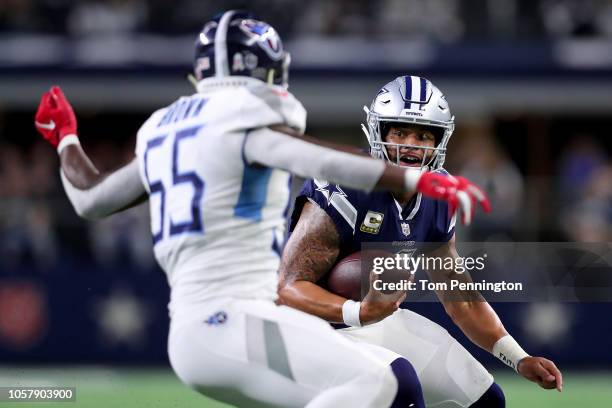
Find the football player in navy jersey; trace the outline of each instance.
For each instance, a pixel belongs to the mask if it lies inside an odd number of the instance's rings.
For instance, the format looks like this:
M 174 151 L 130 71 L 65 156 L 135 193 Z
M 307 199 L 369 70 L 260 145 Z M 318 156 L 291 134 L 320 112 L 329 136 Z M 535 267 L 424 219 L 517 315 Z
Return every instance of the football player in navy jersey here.
M 320 285 L 322 280 L 339 259 L 361 250 L 361 244 L 373 242 L 400 243 L 409 249 L 421 243 L 436 243 L 428 256 L 458 258 L 455 243 L 455 219 L 446 202 L 432 200 L 419 193 L 396 195 L 386 192 L 367 193 L 315 179 L 306 181 L 297 199 L 291 220 L 290 235 L 281 260 L 279 293 L 281 302 L 333 322 L 350 326 L 339 331 L 365 348 L 387 360 L 392 367 L 402 356 L 412 364 L 416 376 L 405 378 L 399 385 L 410 392 L 421 392 L 426 405 L 440 407 L 505 407 L 505 395 L 484 367 L 444 329 L 435 323 L 409 310 L 398 308 L 404 295 L 397 291 L 395 296 L 382 297 L 371 289 L 360 303 L 332 293 Z M 454 129 L 454 120 L 444 96 L 429 80 L 414 76 L 404 76 L 387 83 L 376 96 L 367 112 L 367 126 L 362 126 L 369 142 L 371 155 L 417 172 L 434 171 L 450 176 L 443 168 L 447 144 Z M 492 353 L 523 376 L 547 389 L 562 390 L 562 376 L 554 363 L 544 358 L 529 356 L 507 332 L 493 309 L 474 291 L 460 300 L 438 295 L 448 315 L 474 343 Z M 467 282 L 470 276 L 454 271 L 429 270 L 431 281 L 456 279 Z M 482 192 L 472 191 L 476 197 Z

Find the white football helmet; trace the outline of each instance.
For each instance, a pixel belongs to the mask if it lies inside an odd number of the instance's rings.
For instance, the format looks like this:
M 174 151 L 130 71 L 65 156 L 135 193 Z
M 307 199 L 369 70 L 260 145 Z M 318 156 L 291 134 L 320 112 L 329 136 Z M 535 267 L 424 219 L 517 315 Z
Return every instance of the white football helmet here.
M 425 170 L 435 170 L 441 168 L 444 164 L 447 144 L 454 130 L 454 117 L 442 92 L 427 79 L 415 76 L 401 76 L 383 86 L 374 99 L 369 109 L 365 106 L 367 126 L 362 124 L 362 129 L 367 137 L 370 148 L 370 154 L 375 158 L 384 158 L 396 165 L 400 165 L 400 147 L 406 147 L 426 150 L 420 167 Z M 394 123 L 407 123 L 430 127 L 436 137 L 435 147 L 425 147 L 413 145 L 390 143 L 383 140 L 389 125 Z M 390 161 L 387 149 L 396 149 L 395 161 Z M 429 154 L 429 150 L 434 152 Z

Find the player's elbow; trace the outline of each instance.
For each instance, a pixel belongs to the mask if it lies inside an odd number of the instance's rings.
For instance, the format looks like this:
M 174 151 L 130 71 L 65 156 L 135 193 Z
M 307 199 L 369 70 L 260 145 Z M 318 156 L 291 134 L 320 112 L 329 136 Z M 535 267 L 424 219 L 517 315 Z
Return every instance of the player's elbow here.
M 291 294 L 291 290 L 283 281 L 279 282 L 278 293 L 278 298 L 277 303 L 280 304 L 290 306 L 292 298 Z
M 62 180 L 66 194 L 74 210 L 79 217 L 90 220 L 93 220 L 101 218 L 105 215 L 100 209 L 104 206 L 100 204 L 101 198 L 90 190 L 80 190 L 73 186 L 62 174 Z
M 294 285 L 296 281 L 289 281 L 284 279 L 280 279 L 278 287 L 278 303 L 283 305 L 292 306 L 296 304 L 296 300 L 298 292 L 297 288 Z
M 84 219 L 89 220 L 97 220 L 103 218 L 105 214 L 102 214 L 95 205 L 80 204 L 72 203 L 75 211 L 78 216 Z
M 76 205 L 75 206 L 73 202 L 73 207 L 75 211 L 78 216 L 85 219 L 92 220 L 94 219 L 92 208 L 84 206 Z

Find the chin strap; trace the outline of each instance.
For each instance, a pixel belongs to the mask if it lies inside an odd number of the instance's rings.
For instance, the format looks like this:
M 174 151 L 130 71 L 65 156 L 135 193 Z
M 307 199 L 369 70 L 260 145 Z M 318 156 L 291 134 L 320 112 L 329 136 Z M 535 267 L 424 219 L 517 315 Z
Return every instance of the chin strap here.
M 372 150 L 373 147 L 372 146 L 370 133 L 366 125 L 362 124 L 361 123 L 361 128 L 366 137 L 367 140 L 371 150 Z M 366 114 L 366 119 L 370 112 L 370 111 L 368 107 L 364 105 L 363 108 L 363 109 Z
M 371 135 L 367 125 L 362 124 L 361 125 L 361 129 L 366 138 L 367 142 L 370 147 L 370 155 L 374 158 L 382 159 L 386 159 L 385 154 L 381 152 L 382 147 L 379 149 L 375 148 L 374 142 Z M 366 119 L 370 113 L 370 111 L 368 107 L 364 105 L 363 109 L 366 114 Z M 376 154 L 373 152 L 377 152 Z
M 361 128 L 364 134 L 365 135 L 369 145 L 370 145 L 371 148 L 370 136 L 369 132 L 367 128 L 364 124 L 361 124 Z

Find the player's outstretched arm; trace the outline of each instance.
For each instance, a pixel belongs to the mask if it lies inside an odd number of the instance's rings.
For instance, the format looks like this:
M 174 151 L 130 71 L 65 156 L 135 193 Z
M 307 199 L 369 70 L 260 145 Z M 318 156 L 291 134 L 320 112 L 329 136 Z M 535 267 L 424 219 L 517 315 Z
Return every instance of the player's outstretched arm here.
M 44 139 L 56 148 L 60 157 L 62 182 L 66 192 L 77 213 L 84 218 L 100 218 L 122 210 L 138 204 L 146 199 L 146 192 L 140 180 L 137 163 L 135 160 L 115 172 L 104 174 L 99 171 L 81 148 L 77 134 L 77 121 L 71 105 L 59 87 L 53 86 L 50 91 L 43 94 L 35 119 L 35 126 Z
M 323 179 L 333 183 L 368 192 L 378 188 L 394 192 L 419 192 L 428 197 L 448 202 L 450 211 L 461 210 L 463 223 L 470 224 L 476 203 L 480 203 L 485 211 L 490 211 L 488 199 L 481 189 L 463 178 L 457 178 L 432 172 L 424 173 L 391 165 L 384 161 L 370 158 L 363 155 L 354 154 L 355 148 L 331 143 L 323 143 L 315 139 L 301 135 L 285 126 L 275 126 L 271 128 L 261 128 L 250 132 L 244 144 L 244 156 L 249 163 L 283 169 L 302 177 Z
M 508 333 L 494 310 L 478 291 L 453 291 L 441 291 L 437 293 L 447 313 L 453 321 L 473 343 L 490 352 L 524 377 L 538 384 L 543 388 L 562 390 L 562 375 L 553 362 L 541 357 L 529 356 Z M 437 270 L 433 269 L 427 271 L 431 280 L 436 282 L 455 280 L 462 282 L 471 282 L 471 278 L 468 273 L 458 273 L 453 270 Z M 444 258 L 459 258 L 455 244 L 455 236 L 449 242 L 428 254 L 428 256 Z
M 317 284 L 317 281 L 327 274 L 334 264 L 340 251 L 340 238 L 331 218 L 321 208 L 309 202 L 305 202 L 298 222 L 283 251 L 280 268 L 279 295 L 279 302 L 335 323 L 346 323 L 343 314 L 343 306 L 347 299 L 332 293 Z M 364 325 L 379 321 L 396 311 L 400 302 L 377 300 L 373 302 L 368 302 L 364 299 L 360 304 L 359 315 L 360 324 Z
M 454 290 L 438 291 L 437 294 L 447 313 L 454 323 L 458 325 L 470 340 L 487 351 L 491 351 L 496 341 L 507 334 L 506 330 L 495 312 L 485 300 L 478 291 L 452 289 Z M 453 280 L 461 282 L 471 282 L 471 278 L 468 273 L 459 273 L 452 269 L 427 269 L 427 273 L 431 281 L 448 283 Z M 455 244 L 454 235 L 448 242 L 427 254 L 430 257 L 445 259 L 450 258 L 455 259 L 459 257 Z

